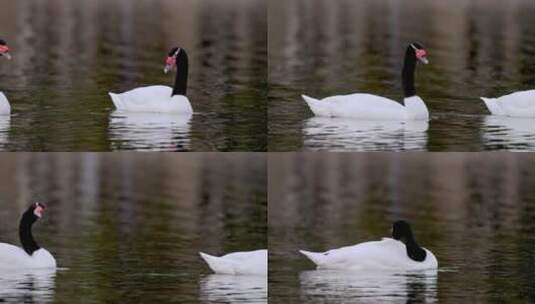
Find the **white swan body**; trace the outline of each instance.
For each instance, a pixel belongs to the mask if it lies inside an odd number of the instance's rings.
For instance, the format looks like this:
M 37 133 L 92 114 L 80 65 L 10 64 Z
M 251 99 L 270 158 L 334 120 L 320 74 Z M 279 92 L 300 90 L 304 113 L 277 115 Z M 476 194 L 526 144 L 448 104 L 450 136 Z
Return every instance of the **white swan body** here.
M 183 95 L 176 95 L 172 96 L 173 89 L 171 87 L 160 85 L 156 85 L 154 86 L 141 87 L 120 94 L 110 93 L 109 94 L 116 108 L 121 111 L 140 112 L 174 113 L 189 114 L 194 113 L 188 98 Z
M 265 250 L 259 250 L 244 252 L 238 252 L 232 253 L 219 257 L 209 255 L 201 252 L 200 255 L 214 272 L 218 274 L 243 275 L 267 275 L 267 268 L 268 252 Z
M 421 262 L 415 261 L 408 257 L 405 244 L 391 238 L 384 238 L 381 240 L 361 243 L 353 246 L 349 246 L 331 250 L 321 253 L 310 252 L 301 250 L 300 252 L 316 264 L 318 269 L 347 270 L 355 271 L 366 270 L 418 270 L 435 269 L 439 266 L 436 257 L 428 250 L 424 248 L 426 255 L 425 260 Z
M 332 96 L 320 100 L 308 96 L 302 95 L 302 97 L 316 116 L 343 117 L 356 118 L 374 120 L 429 120 L 429 113 L 425 104 L 421 98 L 417 96 L 408 97 L 404 99 L 405 105 L 390 99 L 384 97 L 368 94 L 362 94 L 358 93 L 356 94 Z
M 481 97 L 481 98 L 492 115 L 502 116 L 519 117 L 535 117 L 535 90 L 530 90 L 526 91 L 521 91 L 506 95 L 496 98 L 489 98 Z
M 1 92 L 0 93 L 0 115 L 9 115 L 11 112 L 11 108 L 8 100 L 6 96 Z
M 421 98 L 417 96 L 408 97 L 404 99 L 404 105 L 390 99 L 370 94 L 355 93 L 357 94 L 331 96 L 320 100 L 304 95 L 302 97 L 316 116 L 356 118 L 370 120 L 429 120 L 429 113 L 425 104 Z
M 21 269 L 44 268 L 56 268 L 56 261 L 52 255 L 46 250 L 42 248 L 34 252 L 31 256 L 22 249 L 16 246 L 4 243 L 0 243 L 0 269 Z

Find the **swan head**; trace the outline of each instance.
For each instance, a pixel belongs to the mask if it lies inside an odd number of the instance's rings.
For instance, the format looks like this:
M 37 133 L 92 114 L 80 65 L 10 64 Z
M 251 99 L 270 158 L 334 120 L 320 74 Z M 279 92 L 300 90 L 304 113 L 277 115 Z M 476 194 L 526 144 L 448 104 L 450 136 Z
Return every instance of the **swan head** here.
M 9 48 L 7 44 L 4 40 L 0 39 L 0 57 L 3 57 L 9 60 L 12 58 L 9 52 Z
M 392 227 L 392 237 L 396 240 L 406 243 L 410 240 L 413 240 L 413 235 L 411 227 L 409 223 L 405 221 L 401 220 L 394 222 L 393 226 Z
M 45 212 L 46 207 L 45 205 L 39 202 L 35 202 L 37 203 L 33 203 L 28 209 L 27 214 L 31 214 L 34 218 L 34 222 L 35 221 L 39 219 L 43 216 L 44 210 Z
M 424 64 L 428 64 L 429 62 L 429 60 L 427 58 L 427 52 L 422 45 L 416 42 L 410 43 L 409 47 L 413 50 L 415 58 L 420 62 Z
M 182 51 L 182 49 L 178 47 L 173 47 L 169 52 L 167 57 L 166 59 L 166 63 L 164 69 L 164 73 L 168 74 L 167 73 L 177 67 L 177 58 Z
M 419 262 L 425 261 L 427 254 L 425 250 L 418 245 L 414 238 L 412 230 L 410 224 L 405 221 L 401 220 L 394 223 L 392 229 L 392 237 L 397 240 L 405 244 L 408 257 L 414 261 Z

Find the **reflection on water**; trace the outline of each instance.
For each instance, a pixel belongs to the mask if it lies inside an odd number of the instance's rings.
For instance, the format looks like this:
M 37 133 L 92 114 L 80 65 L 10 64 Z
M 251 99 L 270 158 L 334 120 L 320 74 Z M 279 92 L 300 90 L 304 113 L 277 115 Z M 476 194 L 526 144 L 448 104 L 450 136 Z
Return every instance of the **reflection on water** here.
M 0 155 L 0 233 L 0 242 L 20 245 L 17 228 L 20 216 L 31 201 L 41 201 L 49 203 L 45 215 L 34 227 L 33 232 L 37 242 L 53 254 L 62 270 L 55 275 L 54 303 L 78 303 L 83 294 L 83 303 L 200 303 L 199 283 L 210 271 L 198 255 L 199 250 L 218 253 L 253 249 L 267 246 L 266 160 L 264 155 L 252 153 L 182 153 L 66 153 L 10 154 Z M 20 283 L 20 293 L 38 294 L 47 293 L 36 288 L 37 284 L 27 284 L 23 279 Z
M 202 279 L 200 283 L 200 298 L 202 303 L 263 303 L 267 304 L 267 296 L 268 292 L 267 287 L 267 278 L 264 276 L 243 276 L 212 274 Z
M 179 115 L 156 113 L 130 113 L 115 111 L 110 116 L 109 129 L 112 146 L 112 150 L 131 150 L 162 151 L 187 151 L 190 147 L 190 128 L 191 114 Z
M 427 104 L 433 119 L 429 126 L 427 151 L 465 151 L 513 148 L 532 151 L 535 138 L 524 138 L 522 146 L 515 144 L 509 146 L 506 138 L 502 145 L 496 145 L 486 140 L 481 129 L 482 116 L 489 114 L 479 96 L 498 96 L 535 87 L 535 60 L 533 54 L 535 47 L 535 2 L 528 0 L 501 1 L 495 0 L 476 1 L 472 0 L 440 1 L 414 0 L 399 1 L 395 0 L 335 0 L 327 2 L 321 0 L 269 1 L 270 20 L 269 35 L 269 77 L 270 81 L 269 100 L 269 151 L 292 151 L 304 149 L 367 150 L 369 142 L 375 140 L 375 134 L 365 133 L 361 146 L 339 146 L 337 141 L 330 141 L 330 135 L 323 133 L 309 136 L 303 121 L 313 115 L 299 96 L 304 93 L 318 98 L 340 94 L 366 92 L 401 101 L 402 95 L 400 74 L 406 45 L 410 41 L 420 41 L 429 53 L 430 64 L 418 68 L 416 76 L 417 92 Z M 376 150 L 389 150 L 390 146 L 377 145 Z M 311 140 L 317 143 L 312 147 L 306 143 Z
M 487 116 L 484 121 L 483 127 L 484 131 L 483 138 L 487 147 L 507 147 L 507 149 L 512 151 L 535 150 L 535 120 L 531 118 L 521 118 L 497 116 Z
M 301 300 L 304 302 L 321 298 L 325 299 L 322 303 L 429 303 L 435 303 L 437 298 L 436 292 L 437 278 L 437 271 L 414 272 L 400 273 L 370 272 L 360 273 L 320 270 L 314 271 L 305 271 L 300 274 L 301 292 Z
M 425 150 L 427 146 L 427 131 L 429 124 L 427 121 L 390 121 L 364 120 L 345 118 L 317 117 L 313 117 L 306 120 L 303 128 L 304 138 L 304 148 L 311 150 L 320 150 L 327 149 L 331 151 L 341 150 L 370 151 L 384 150 L 393 151 L 418 150 Z
M 13 61 L 0 60 L 0 88 L 10 100 L 13 113 L 9 150 L 86 151 L 106 151 L 117 147 L 108 131 L 108 116 L 114 108 L 107 92 L 122 92 L 146 85 L 173 85 L 174 75 L 165 75 L 162 71 L 166 54 L 172 46 L 180 46 L 188 51 L 189 59 L 188 95 L 196 115 L 192 117 L 189 150 L 200 151 L 227 150 L 266 150 L 266 103 L 267 37 L 258 33 L 265 33 L 267 26 L 265 0 L 227 0 L 223 2 L 214 0 L 105 0 L 83 1 L 59 0 L 43 1 L 21 0 L 17 1 L 3 1 L 0 13 L 0 36 L 10 44 Z M 154 150 L 167 145 L 165 141 L 155 143 Z M 130 129 L 119 129 L 114 133 L 123 132 L 129 137 Z M 138 141 L 133 141 L 124 148 L 133 149 Z M 140 149 L 147 149 L 145 141 L 140 141 Z
M 11 303 L 15 304 L 22 303 L 52 303 L 54 299 L 54 295 L 56 271 L 55 269 L 43 269 L 27 271 L 13 270 L 3 271 L 0 274 L 0 303 Z
M 300 248 L 319 252 L 389 236 L 392 222 L 401 218 L 411 222 L 418 243 L 433 252 L 439 263 L 438 279 L 419 295 L 443 303 L 532 303 L 535 299 L 533 254 L 535 250 L 535 155 L 519 153 L 315 153 L 284 154 L 269 154 L 269 237 L 270 259 L 269 296 L 275 303 L 302 303 L 302 296 L 306 296 L 306 303 L 336 303 L 344 288 L 356 294 L 356 284 L 344 282 L 345 276 L 337 277 L 327 276 L 326 286 L 320 287 L 322 272 L 307 272 L 300 277 L 298 274 L 314 268 L 313 264 L 297 252 Z M 387 288 L 398 288 L 394 282 L 374 294 L 383 297 L 387 291 L 393 297 L 406 298 L 412 287 L 393 292 Z M 306 283 L 311 281 L 324 292 L 316 292 Z M 366 298 L 373 304 L 374 295 Z M 409 275 L 406 279 L 409 286 L 412 280 Z M 384 280 L 396 280 L 401 279 L 388 277 Z

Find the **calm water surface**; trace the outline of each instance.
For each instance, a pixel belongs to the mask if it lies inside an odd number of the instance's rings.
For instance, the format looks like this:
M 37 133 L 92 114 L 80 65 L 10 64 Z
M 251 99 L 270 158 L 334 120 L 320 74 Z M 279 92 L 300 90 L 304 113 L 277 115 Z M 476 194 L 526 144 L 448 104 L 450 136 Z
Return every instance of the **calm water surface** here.
M 321 0 L 269 1 L 270 21 L 269 34 L 269 151 L 322 150 L 353 151 L 401 150 L 438 151 L 535 150 L 534 120 L 490 117 L 479 96 L 501 96 L 515 91 L 535 88 L 535 2 L 527 0 L 500 1 L 496 0 L 457 0 L 453 1 L 399 0 L 336 0 L 327 2 Z M 317 98 L 363 91 L 401 101 L 402 95 L 400 74 L 406 45 L 411 41 L 420 41 L 429 53 L 430 64 L 417 69 L 416 81 L 417 93 L 426 101 L 432 117 L 426 127 L 376 122 L 348 121 L 344 119 L 315 119 L 300 96 L 304 93 Z
M 48 202 L 49 207 L 41 221 L 34 226 L 34 234 L 37 241 L 55 256 L 61 268 L 57 271 L 21 272 L 0 272 L 0 303 L 267 303 L 267 283 L 265 278 L 238 278 L 213 275 L 198 255 L 199 250 L 217 255 L 232 251 L 267 248 L 266 163 L 265 156 L 249 154 L 146 155 L 121 153 L 110 155 L 83 154 L 5 155 L 0 156 L 0 165 L 7 170 L 0 171 L 0 241 L 18 245 L 18 219 L 30 202 L 37 200 Z
M 358 154 L 307 153 L 269 155 L 269 235 L 270 257 L 269 296 L 273 303 L 530 303 L 535 302 L 535 222 L 535 156 L 522 154 L 402 154 Z M 346 273 L 314 270 L 314 265 L 298 253 L 298 249 L 321 251 L 389 236 L 391 222 L 401 218 L 411 222 L 418 242 L 436 255 L 439 261 L 439 270 L 432 272 L 380 273 Z
M 10 45 L 14 60 L 0 60 L 0 88 L 8 97 L 12 106 L 12 117 L 0 119 L 0 150 L 49 151 L 165 150 L 170 151 L 265 151 L 267 146 L 266 125 L 267 38 L 265 34 L 267 26 L 265 0 L 229 0 L 224 2 L 213 0 L 187 1 L 155 0 L 113 0 L 79 1 L 62 0 L 42 1 L 1 1 L 0 20 L 0 34 Z M 165 75 L 163 71 L 164 59 L 170 48 L 176 45 L 186 48 L 190 61 L 188 94 L 195 113 L 192 117 L 177 117 L 154 114 L 136 115 L 117 115 L 107 92 L 122 92 L 141 86 L 159 84 L 173 86 L 175 75 Z

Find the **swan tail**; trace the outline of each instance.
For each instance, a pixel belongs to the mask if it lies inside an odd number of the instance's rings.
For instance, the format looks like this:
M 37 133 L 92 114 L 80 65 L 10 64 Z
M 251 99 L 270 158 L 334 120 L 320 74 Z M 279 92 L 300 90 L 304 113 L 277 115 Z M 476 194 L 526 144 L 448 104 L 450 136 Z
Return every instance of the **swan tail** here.
M 307 104 L 312 112 L 317 116 L 330 116 L 330 111 L 326 103 L 314 98 L 310 97 L 306 95 L 301 95 L 303 99 Z
M 111 98 L 113 103 L 117 110 L 122 108 L 122 103 L 120 99 L 119 95 L 111 92 L 108 93 L 110 97 Z
M 319 267 L 323 262 L 325 256 L 321 253 L 311 252 L 303 250 L 299 250 L 300 253 L 304 255 Z
M 235 274 L 236 263 L 228 261 L 220 257 L 218 257 L 210 255 L 200 252 L 199 254 L 208 265 L 213 272 L 220 274 Z
M 496 98 L 491 98 L 479 97 L 482 99 L 490 113 L 494 115 L 498 115 L 502 114 L 501 108 L 499 106 Z

